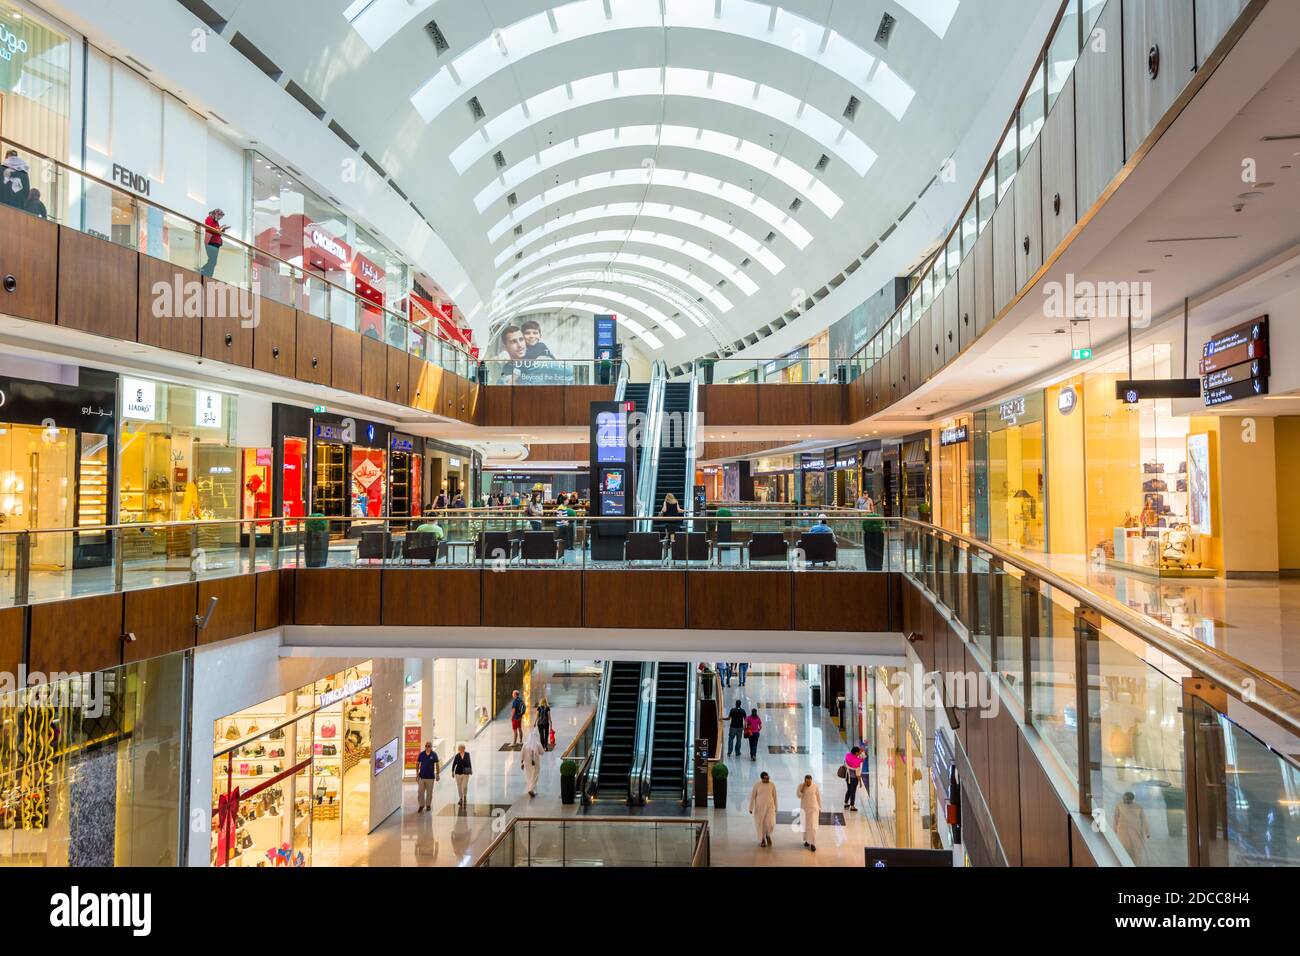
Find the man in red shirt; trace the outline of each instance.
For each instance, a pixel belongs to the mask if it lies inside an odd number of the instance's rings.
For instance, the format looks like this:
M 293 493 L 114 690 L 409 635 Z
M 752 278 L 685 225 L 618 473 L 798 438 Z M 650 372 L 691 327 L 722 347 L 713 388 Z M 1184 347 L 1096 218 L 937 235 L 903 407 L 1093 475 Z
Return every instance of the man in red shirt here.
M 199 270 L 202 276 L 213 277 L 223 239 L 223 234 L 229 227 L 221 225 L 220 221 L 224 216 L 224 210 L 217 208 L 210 211 L 205 220 L 205 246 L 207 255 L 206 264 Z

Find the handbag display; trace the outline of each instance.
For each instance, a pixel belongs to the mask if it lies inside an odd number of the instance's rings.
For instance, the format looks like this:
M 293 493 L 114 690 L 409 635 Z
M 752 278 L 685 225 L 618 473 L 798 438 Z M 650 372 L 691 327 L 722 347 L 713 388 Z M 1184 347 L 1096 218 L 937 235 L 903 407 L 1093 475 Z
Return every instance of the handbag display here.
M 1164 473 L 1164 467 L 1160 462 L 1156 461 L 1154 462 L 1147 462 L 1143 464 L 1143 472 L 1146 474 L 1160 474 Z
M 226 740 L 237 740 L 241 735 L 236 722 L 231 720 L 225 732 L 224 736 Z
M 324 744 L 322 748 L 322 756 L 333 756 L 337 755 L 337 746 L 333 744 Z
M 321 728 L 320 735 L 323 738 L 334 738 L 337 734 L 337 727 L 333 721 L 330 721 L 323 724 Z
M 1145 492 L 1163 492 L 1168 490 L 1168 486 L 1164 479 L 1158 478 L 1154 478 L 1144 481 L 1142 490 Z

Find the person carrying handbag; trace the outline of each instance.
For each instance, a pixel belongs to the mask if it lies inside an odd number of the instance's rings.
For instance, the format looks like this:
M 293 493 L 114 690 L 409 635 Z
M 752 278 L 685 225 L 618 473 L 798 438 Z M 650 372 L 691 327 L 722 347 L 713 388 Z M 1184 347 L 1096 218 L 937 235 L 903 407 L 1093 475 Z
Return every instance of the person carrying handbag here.
M 846 754 L 844 763 L 837 772 L 838 776 L 846 780 L 846 791 L 844 799 L 844 809 L 856 812 L 856 792 L 860 781 L 863 762 L 862 749 L 856 745 Z
M 748 741 L 751 761 L 756 761 L 756 757 L 763 724 L 755 707 L 746 720 L 744 734 Z

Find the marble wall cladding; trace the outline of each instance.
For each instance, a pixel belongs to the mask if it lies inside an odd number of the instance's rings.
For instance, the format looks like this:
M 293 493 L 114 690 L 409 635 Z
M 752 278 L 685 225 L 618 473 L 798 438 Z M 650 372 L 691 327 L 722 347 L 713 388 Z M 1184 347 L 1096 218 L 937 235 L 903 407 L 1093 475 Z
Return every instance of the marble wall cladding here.
M 118 764 L 116 748 L 112 747 L 78 755 L 69 788 L 69 820 L 68 865 L 72 867 L 113 867 L 115 860 L 117 818 Z
M 403 770 L 401 757 L 403 718 L 404 665 L 402 659 L 376 659 L 373 664 L 371 745 L 372 749 L 370 799 L 370 830 L 374 829 L 402 805 Z M 373 775 L 373 755 L 395 740 L 397 741 L 398 761 L 377 775 Z

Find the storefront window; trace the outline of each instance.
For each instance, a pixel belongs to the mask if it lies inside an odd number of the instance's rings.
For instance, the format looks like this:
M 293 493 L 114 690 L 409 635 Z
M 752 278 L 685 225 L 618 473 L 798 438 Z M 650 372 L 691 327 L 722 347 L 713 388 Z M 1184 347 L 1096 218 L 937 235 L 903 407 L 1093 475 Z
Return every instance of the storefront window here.
M 1042 392 L 1036 392 L 1014 398 L 978 413 L 975 420 L 976 455 L 976 533 L 993 544 L 1039 550 L 1045 547 L 1045 442 Z
M 969 535 L 971 528 L 971 483 L 970 426 L 968 418 L 964 417 L 935 430 L 932 441 L 938 452 L 935 472 L 937 511 L 934 519 L 942 528 Z
M 20 147 L 27 147 L 47 157 L 59 160 L 69 160 L 69 134 L 71 43 L 67 37 L 44 26 L 30 15 L 0 2 L 0 47 L 5 53 L 0 59 L 0 130 L 5 152 L 12 148 L 18 149 L 20 158 L 27 163 L 30 185 L 37 190 L 51 220 L 61 220 L 65 216 L 67 197 L 63 195 L 63 181 L 36 156 L 25 152 Z

